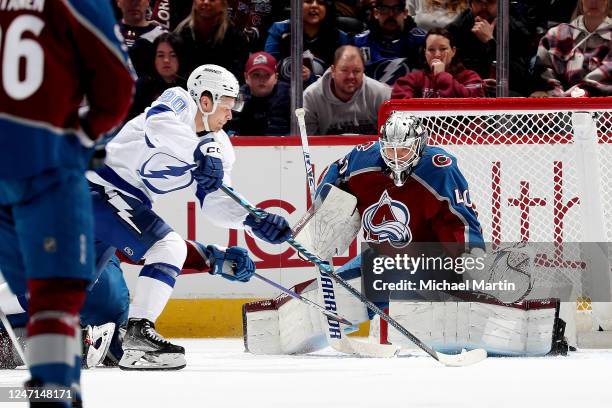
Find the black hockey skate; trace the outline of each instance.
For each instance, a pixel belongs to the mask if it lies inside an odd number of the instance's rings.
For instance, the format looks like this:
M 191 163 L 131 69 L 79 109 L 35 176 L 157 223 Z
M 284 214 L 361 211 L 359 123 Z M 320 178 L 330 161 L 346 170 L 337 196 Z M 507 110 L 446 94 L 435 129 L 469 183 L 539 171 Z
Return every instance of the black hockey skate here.
M 126 333 L 123 342 L 123 347 L 124 353 L 119 363 L 119 367 L 124 370 L 177 370 L 186 367 L 185 352 L 183 347 L 171 343 L 158 334 L 155 329 L 154 323 L 146 319 L 129 319 Z

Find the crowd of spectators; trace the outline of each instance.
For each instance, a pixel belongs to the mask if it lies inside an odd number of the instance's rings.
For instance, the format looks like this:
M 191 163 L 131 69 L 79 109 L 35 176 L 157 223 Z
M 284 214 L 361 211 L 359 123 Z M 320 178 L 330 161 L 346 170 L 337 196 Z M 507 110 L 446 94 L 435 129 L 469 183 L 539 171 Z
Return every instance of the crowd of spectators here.
M 303 0 L 303 45 L 302 74 L 307 127 L 310 134 L 375 133 L 378 105 L 388 98 L 494 97 L 496 89 L 497 0 Z M 245 107 L 230 123 L 229 132 L 239 135 L 287 135 L 290 127 L 290 47 L 291 41 L 290 0 L 110 0 L 114 4 L 122 33 L 138 78 L 135 100 L 130 116 L 136 116 L 169 86 L 184 86 L 185 79 L 196 66 L 208 63 L 221 65 L 234 73 L 242 85 Z M 509 35 L 509 91 L 513 97 L 612 96 L 612 0 L 512 0 L 510 4 Z

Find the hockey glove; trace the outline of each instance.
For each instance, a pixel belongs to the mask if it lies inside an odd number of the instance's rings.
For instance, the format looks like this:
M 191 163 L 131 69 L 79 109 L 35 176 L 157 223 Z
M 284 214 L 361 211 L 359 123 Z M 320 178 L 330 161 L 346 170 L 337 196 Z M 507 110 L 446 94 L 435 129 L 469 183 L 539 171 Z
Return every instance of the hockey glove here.
M 222 185 L 224 176 L 222 158 L 219 144 L 210 138 L 201 142 L 194 154 L 195 161 L 199 166 L 191 171 L 198 185 L 198 193 L 205 195 L 216 190 Z
M 239 247 L 229 247 L 224 251 L 220 248 L 214 245 L 208 245 L 206 248 L 208 253 L 206 254 L 209 260 L 211 267 L 210 273 L 215 275 L 219 274 L 226 279 L 234 281 L 248 282 L 255 272 L 256 268 L 254 263 L 250 258 L 246 249 Z
M 292 236 L 292 231 L 287 220 L 283 217 L 276 214 L 266 213 L 265 218 L 261 219 L 249 214 L 244 222 L 245 225 L 250 227 L 255 236 L 267 242 L 274 244 L 279 244 L 284 242 Z

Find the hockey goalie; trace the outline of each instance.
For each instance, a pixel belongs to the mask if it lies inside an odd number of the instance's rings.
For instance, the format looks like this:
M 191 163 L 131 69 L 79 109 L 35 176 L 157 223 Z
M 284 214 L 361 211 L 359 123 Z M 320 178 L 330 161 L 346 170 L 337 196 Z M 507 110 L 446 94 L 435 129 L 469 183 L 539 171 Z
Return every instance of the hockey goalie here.
M 414 291 L 410 296 L 370 299 L 382 308 L 388 308 L 390 316 L 435 350 L 447 353 L 457 353 L 464 349 L 484 348 L 489 354 L 508 356 L 536 356 L 566 351 L 566 344 L 562 341 L 564 324 L 558 317 L 559 303 L 556 299 L 527 300 L 533 289 L 531 272 L 533 255 L 526 244 L 520 243 L 491 251 L 486 248 L 477 214 L 469 196 L 468 184 L 460 171 L 455 157 L 440 148 L 427 145 L 428 135 L 420 119 L 407 112 L 393 112 L 382 128 L 379 141 L 356 146 L 351 152 L 328 167 L 319 183 L 316 202 L 295 228 L 295 239 L 321 258 L 331 261 L 333 256 L 343 253 L 357 234 L 363 229 L 363 240 L 371 247 L 362 246 L 362 252 L 337 270 L 338 274 L 355 288 L 366 294 L 372 271 L 366 258 L 393 257 L 386 249 L 409 248 L 419 243 L 439 243 L 451 259 L 481 258 L 483 267 L 466 271 L 457 269 L 436 277 L 456 285 L 471 281 L 483 282 L 482 289 L 470 290 Z M 338 323 L 298 300 L 284 295 L 269 300 L 247 303 L 243 308 L 245 349 L 254 354 L 300 354 L 315 351 L 330 345 L 338 350 L 354 354 L 369 355 L 364 344 L 347 347 L 346 334 L 356 330 L 359 324 L 373 319 L 374 315 L 360 300 L 321 273 L 316 278 L 294 286 L 295 292 L 352 322 L 351 326 Z M 378 343 L 391 342 L 395 347 L 389 355 L 394 355 L 407 340 L 394 329 L 387 334 L 385 325 L 370 324 Z M 514 283 L 510 289 L 492 283 L 506 281 Z M 423 279 L 424 271 L 419 271 L 412 280 Z

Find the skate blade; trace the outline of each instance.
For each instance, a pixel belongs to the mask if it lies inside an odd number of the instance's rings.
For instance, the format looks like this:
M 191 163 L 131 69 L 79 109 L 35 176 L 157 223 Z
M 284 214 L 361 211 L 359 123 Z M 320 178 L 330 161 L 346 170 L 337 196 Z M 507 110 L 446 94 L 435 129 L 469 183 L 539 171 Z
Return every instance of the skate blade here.
M 178 353 L 168 353 L 146 352 L 138 350 L 125 350 L 120 362 L 119 363 L 119 368 L 123 370 L 152 370 L 178 370 L 183 368 L 186 366 L 186 362 L 184 354 Z

